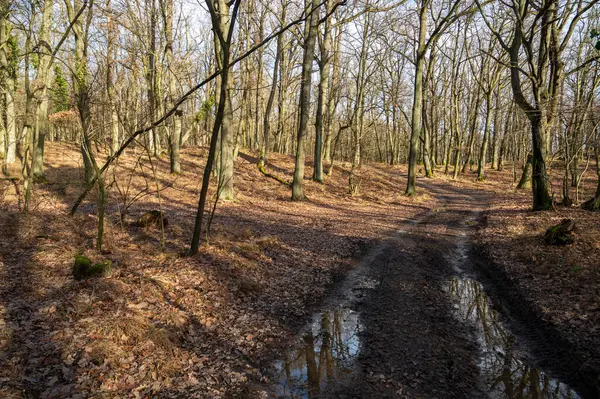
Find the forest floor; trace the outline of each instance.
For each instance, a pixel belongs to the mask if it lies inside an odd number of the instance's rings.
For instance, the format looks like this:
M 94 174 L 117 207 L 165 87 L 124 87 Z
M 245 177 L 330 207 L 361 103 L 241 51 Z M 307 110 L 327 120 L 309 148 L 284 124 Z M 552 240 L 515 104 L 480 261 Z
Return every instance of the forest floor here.
M 536 378 L 559 386 L 548 376 L 559 377 L 586 397 L 598 392 L 600 333 L 600 215 L 572 208 L 540 213 L 529 212 L 529 194 L 512 191 L 512 172 L 489 172 L 488 183 L 471 183 L 471 175 L 456 183 L 443 176 L 430 181 L 418 180 L 423 187 L 416 198 L 403 197 L 406 167 L 373 164 L 361 167 L 360 195 L 347 195 L 348 165 L 339 165 L 324 186 L 306 179 L 307 202 L 289 202 L 289 189 L 257 171 L 255 154 L 241 153 L 236 166 L 237 200 L 218 204 L 208 240 L 196 257 L 184 257 L 193 226 L 205 150 L 188 149 L 183 152 L 182 176 L 169 176 L 167 158 L 149 162 L 142 152 L 130 151 L 108 175 L 111 189 L 104 253 L 93 251 L 97 210 L 91 197 L 73 218 L 66 214 L 82 189 L 80 159 L 76 146 L 49 144 L 46 151 L 48 183 L 36 185 L 28 215 L 21 212 L 21 188 L 16 181 L 0 181 L 0 397 L 16 398 L 229 397 L 269 397 L 281 391 L 285 380 L 302 379 L 299 397 L 316 396 L 309 380 L 330 378 L 327 394 L 336 397 L 470 397 L 487 395 L 486 379 L 473 376 L 493 374 L 494 367 L 481 367 L 481 340 L 470 309 L 487 314 L 484 286 L 502 325 L 508 325 L 518 340 L 514 369 L 542 367 Z M 96 261 L 111 260 L 115 269 L 111 277 L 75 281 L 70 273 L 75 256 L 81 252 Z M 547 247 L 541 237 L 546 228 L 568 216 L 577 222 L 576 242 L 566 247 Z M 332 349 L 325 333 L 313 337 L 312 350 L 297 351 L 298 338 L 308 344 L 315 317 L 338 332 L 340 347 Z M 160 206 L 168 219 L 162 241 L 160 229 L 135 226 L 139 216 Z M 292 176 L 293 158 L 272 154 L 268 170 L 282 177 Z M 351 290 L 353 302 L 338 313 L 337 291 Z M 296 369 L 287 360 L 293 350 L 314 361 Z M 593 173 L 583 185 L 591 193 Z M 558 342 L 564 350 L 551 352 Z M 353 332 L 339 326 L 355 325 Z

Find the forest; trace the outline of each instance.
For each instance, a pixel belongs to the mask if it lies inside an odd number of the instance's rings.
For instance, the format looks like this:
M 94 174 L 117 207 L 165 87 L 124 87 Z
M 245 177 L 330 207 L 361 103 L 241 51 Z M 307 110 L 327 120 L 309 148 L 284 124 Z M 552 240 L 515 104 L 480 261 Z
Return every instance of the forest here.
M 594 0 L 89 0 L 0 0 L 0 398 L 599 398 L 600 387 L 600 1 Z

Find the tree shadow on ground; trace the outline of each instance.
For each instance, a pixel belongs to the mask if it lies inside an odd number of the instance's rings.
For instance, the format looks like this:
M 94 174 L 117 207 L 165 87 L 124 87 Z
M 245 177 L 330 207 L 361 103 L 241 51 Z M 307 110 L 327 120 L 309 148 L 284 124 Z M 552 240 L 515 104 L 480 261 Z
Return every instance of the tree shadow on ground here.
M 280 215 L 265 216 L 257 212 L 240 213 L 226 208 L 214 223 L 215 241 L 221 240 L 224 247 L 214 246 L 194 258 L 182 258 L 178 255 L 185 249 L 193 223 L 190 206 L 182 201 L 168 201 L 163 209 L 171 219 L 166 231 L 166 255 L 158 249 L 159 233 L 154 229 L 141 229 L 127 224 L 123 230 L 112 225 L 107 228 L 108 255 L 101 255 L 92 251 L 95 224 L 93 199 L 72 219 L 64 214 L 75 192 L 56 187 L 55 176 L 79 177 L 79 171 L 61 167 L 48 170 L 50 184 L 36 187 L 35 207 L 29 215 L 19 214 L 16 208 L 5 208 L 2 225 L 8 227 L 2 236 L 2 304 L 4 311 L 3 335 L 10 337 L 3 349 L 2 392 L 7 396 L 44 397 L 55 398 L 103 392 L 108 396 L 121 397 L 140 387 L 140 381 L 149 386 L 140 390 L 160 396 L 219 395 L 243 395 L 250 381 L 260 380 L 261 372 L 281 350 L 288 337 L 272 337 L 273 332 L 291 334 L 303 325 L 336 280 L 343 276 L 359 253 L 348 253 L 349 249 L 366 242 L 364 237 L 350 235 L 342 237 L 327 228 L 281 223 Z M 156 337 L 149 339 L 161 354 L 170 348 L 173 357 L 183 356 L 190 362 L 184 368 L 174 368 L 168 376 L 172 387 L 166 389 L 161 371 L 156 371 L 161 384 L 149 377 L 137 377 L 138 370 L 124 368 L 125 348 L 129 348 L 133 364 L 160 364 L 152 352 L 144 357 L 144 343 L 127 344 L 136 333 L 115 334 L 125 328 L 122 323 L 140 321 L 140 328 L 169 337 L 170 344 L 161 345 Z M 115 273 L 111 278 L 74 282 L 70 276 L 72 261 L 79 249 L 98 259 L 106 257 L 114 261 Z M 159 287 L 161 300 L 151 303 L 150 307 L 164 308 L 157 317 L 136 306 L 157 298 L 159 294 L 149 294 L 150 286 Z M 183 322 L 173 326 L 165 320 L 171 308 L 183 317 Z M 193 296 L 192 291 L 199 292 L 200 311 L 192 304 L 185 306 L 185 299 Z M 227 319 L 222 307 L 229 304 L 235 311 L 236 319 Z M 307 234 L 320 237 L 314 240 L 297 240 Z M 165 284 L 164 279 L 181 279 L 179 283 Z M 279 300 L 289 292 L 295 292 L 287 301 Z M 253 246 L 243 247 L 246 242 L 260 247 L 257 255 Z M 271 327 L 265 331 L 257 330 L 257 324 Z M 115 219 L 114 210 L 109 207 L 108 218 Z M 149 332 L 139 332 L 139 340 L 148 336 Z M 239 378 L 227 380 L 234 371 Z M 251 228 L 250 235 L 238 233 Z M 268 236 L 280 237 L 270 243 Z M 221 237 L 233 231 L 233 237 Z M 245 322 L 244 317 L 259 321 Z

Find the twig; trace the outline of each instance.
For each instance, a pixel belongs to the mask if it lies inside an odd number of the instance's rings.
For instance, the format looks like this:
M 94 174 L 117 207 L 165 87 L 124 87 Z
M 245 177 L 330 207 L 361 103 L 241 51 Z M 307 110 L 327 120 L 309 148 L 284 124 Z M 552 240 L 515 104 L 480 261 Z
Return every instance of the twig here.
M 98 175 L 102 175 L 114 160 L 118 158 L 127 147 L 139 136 L 144 133 L 148 132 L 157 127 L 161 124 L 177 111 L 180 106 L 185 102 L 197 91 L 208 83 L 220 76 L 222 71 L 219 69 L 190 89 L 177 100 L 171 108 L 160 117 L 145 127 L 137 130 L 130 136 L 127 139 L 114 154 L 110 156 L 99 171 Z M 273 39 L 286 32 L 294 26 L 304 22 L 307 18 L 314 10 L 310 10 L 310 12 L 298 19 L 291 22 L 282 28 L 268 36 L 256 45 L 240 56 L 229 63 L 228 68 L 232 67 L 243 60 L 268 43 Z M 97 179 L 95 175 L 90 182 L 88 187 L 80 195 L 70 210 L 69 214 L 72 215 L 76 212 L 79 206 L 91 190 Z M 345 3 L 340 1 L 334 8 Z M 326 3 L 322 2 L 317 8 Z

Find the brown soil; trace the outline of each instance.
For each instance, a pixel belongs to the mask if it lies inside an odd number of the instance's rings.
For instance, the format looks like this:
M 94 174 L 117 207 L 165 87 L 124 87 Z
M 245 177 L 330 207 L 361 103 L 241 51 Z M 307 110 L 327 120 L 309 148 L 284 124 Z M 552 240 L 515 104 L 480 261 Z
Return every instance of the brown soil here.
M 514 306 L 521 309 L 521 317 L 538 322 L 536 327 L 552 341 L 550 351 L 562 359 L 561 368 L 569 372 L 589 397 L 598 397 L 600 391 L 600 213 L 587 211 L 575 206 L 571 207 L 556 206 L 555 210 L 548 212 L 531 212 L 529 206 L 529 192 L 514 192 L 504 189 L 509 183 L 506 175 L 498 174 L 494 176 L 496 182 L 490 208 L 484 213 L 477 237 L 478 248 L 485 252 L 495 267 L 491 272 L 493 276 L 505 290 L 504 296 L 512 301 Z M 571 219 L 575 221 L 574 243 L 566 246 L 547 245 L 544 241 L 544 233 L 550 227 L 559 223 L 564 219 Z M 595 171 L 591 171 L 586 184 L 581 186 L 587 195 L 582 196 L 581 203 L 589 198 L 595 188 Z M 553 189 L 557 192 L 560 186 L 559 176 L 555 176 Z M 557 363 L 551 359 L 546 359 L 546 363 Z
M 473 343 L 473 327 L 456 322 L 444 284 L 454 272 L 448 260 L 466 235 L 472 248 L 484 248 L 487 254 L 471 256 L 482 263 L 493 258 L 496 274 L 484 281 L 499 308 L 505 303 L 507 319 L 515 307 L 497 287 L 509 287 L 524 298 L 522 305 L 537 321 L 532 328 L 550 332 L 576 349 L 575 364 L 581 366 L 566 377 L 578 388 L 598 374 L 600 266 L 599 214 L 570 209 L 540 214 L 528 212 L 529 194 L 510 193 L 510 172 L 488 173 L 490 183 L 431 181 L 416 200 L 403 197 L 405 167 L 362 166 L 360 196 L 347 195 L 348 165 L 340 165 L 324 186 L 306 179 L 307 202 L 291 203 L 288 188 L 258 172 L 254 154 L 240 153 L 236 174 L 237 201 L 218 204 L 208 242 L 195 258 L 183 258 L 192 231 L 205 150 L 184 150 L 181 177 L 170 177 L 166 158 L 149 162 L 140 152 L 130 151 L 108 175 L 111 188 L 104 254 L 93 251 L 96 217 L 92 195 L 73 219 L 65 215 L 82 188 L 77 147 L 50 144 L 47 149 L 48 184 L 36 185 L 29 214 L 21 213 L 21 188 L 16 181 L 0 181 L 0 398 L 126 397 L 245 398 L 269 389 L 271 367 L 333 290 L 373 247 L 385 245 L 372 263 L 371 273 L 381 283 L 356 305 L 365 326 L 356 384 L 331 384 L 333 394 L 360 397 L 480 397 L 486 392 L 477 375 L 478 346 Z M 548 249 L 540 235 L 548 225 L 565 217 L 575 218 L 578 227 L 575 245 Z M 113 276 L 76 282 L 70 274 L 74 257 L 81 251 L 94 261 L 113 260 Z M 168 219 L 162 251 L 159 227 L 138 228 L 136 221 L 143 213 L 161 208 Z M 292 176 L 292 157 L 272 155 L 269 171 L 283 177 Z M 544 357 L 544 348 L 532 348 L 542 363 L 555 363 L 563 357 Z M 479 225 L 475 217 L 487 202 L 489 207 Z M 161 200 L 159 204 L 152 166 L 156 168 Z
M 470 398 L 485 397 L 476 365 L 479 353 L 468 326 L 456 322 L 452 314 L 452 304 L 444 286 L 455 272 L 450 265 L 456 248 L 463 235 L 473 231 L 474 223 L 464 223 L 475 215 L 475 209 L 483 209 L 485 197 L 474 199 L 443 184 L 427 183 L 428 190 L 436 199 L 435 207 L 400 225 L 401 232 L 386 247 L 384 251 L 371 264 L 374 276 L 381 283 L 358 307 L 365 326 L 363 337 L 364 350 L 359 359 L 361 375 L 353 378 L 354 383 L 342 388 L 335 387 L 331 397 L 348 398 L 388 398 L 407 397 L 448 398 Z
M 367 267 L 380 284 L 353 308 L 360 312 L 363 325 L 361 334 L 362 347 L 355 373 L 312 390 L 313 398 L 388 398 L 396 397 L 419 398 L 468 398 L 489 397 L 492 383 L 481 374 L 491 372 L 477 367 L 482 358 L 478 337 L 472 325 L 457 322 L 451 294 L 445 288 L 453 275 L 473 276 L 482 282 L 501 321 L 502 327 L 487 326 L 488 329 L 509 329 L 516 342 L 502 343 L 511 351 L 521 352 L 522 359 L 511 369 L 513 382 L 530 384 L 535 374 L 543 381 L 561 381 L 562 393 L 525 391 L 525 397 L 571 397 L 573 388 L 583 397 L 596 398 L 599 393 L 598 377 L 600 369 L 594 359 L 598 359 L 594 324 L 576 331 L 548 321 L 539 310 L 539 303 L 551 303 L 556 312 L 561 306 L 551 295 L 535 303 L 536 296 L 527 297 L 527 288 L 518 284 L 513 271 L 504 267 L 507 262 L 496 262 L 490 257 L 500 249 L 492 242 L 485 243 L 490 218 L 495 212 L 495 193 L 465 181 L 453 183 L 435 180 L 420 182 L 437 201 L 432 208 L 399 225 L 401 232 L 388 241 L 368 263 Z M 504 253 L 513 256 L 532 249 L 531 245 L 522 247 L 514 244 L 512 248 L 501 247 Z M 521 390 L 515 387 L 512 393 L 505 387 L 499 397 L 519 397 Z M 503 375 L 491 375 L 493 381 L 506 381 Z M 543 245 L 543 230 L 536 239 L 537 246 Z M 563 281 L 562 290 L 574 289 Z M 598 282 L 597 278 L 590 281 L 592 285 Z
M 237 166 L 237 201 L 218 204 L 208 243 L 193 259 L 181 256 L 189 244 L 198 197 L 204 150 L 184 150 L 181 177 L 168 175 L 168 160 L 162 158 L 151 165 L 141 152 L 130 151 L 107 176 L 111 185 L 104 253 L 93 251 L 96 219 L 93 195 L 72 219 L 65 214 L 82 189 L 79 156 L 76 146 L 50 144 L 46 150 L 48 184 L 36 185 L 29 214 L 20 212 L 22 187 L 9 181 L 0 181 L 0 397 L 138 397 L 246 397 L 248 386 L 262 382 L 270 364 L 286 346 L 339 279 L 356 264 L 364 248 L 388 235 L 402 220 L 425 208 L 426 195 L 415 199 L 404 198 L 399 190 L 404 184 L 400 167 L 373 166 L 361 168 L 361 195 L 352 197 L 347 194 L 348 168 L 338 167 L 325 186 L 305 180 L 310 201 L 295 203 L 289 201 L 289 189 L 271 179 L 267 179 L 256 169 L 256 157 L 241 153 Z M 114 272 L 110 278 L 74 281 L 70 272 L 75 257 L 81 251 L 94 262 L 112 259 Z M 157 227 L 139 228 L 136 222 L 141 214 L 159 208 L 151 166 L 157 168 L 162 208 L 169 222 L 165 229 L 164 251 L 160 249 L 161 233 Z M 269 170 L 282 176 L 292 176 L 293 158 L 272 154 Z M 125 202 L 140 197 L 123 213 Z

